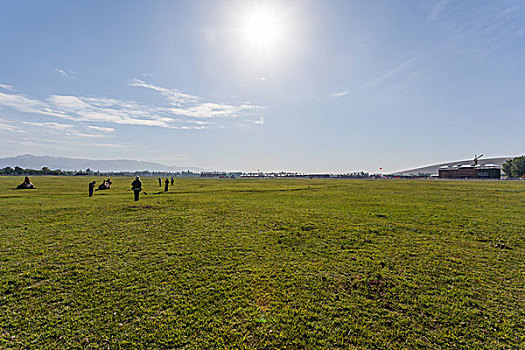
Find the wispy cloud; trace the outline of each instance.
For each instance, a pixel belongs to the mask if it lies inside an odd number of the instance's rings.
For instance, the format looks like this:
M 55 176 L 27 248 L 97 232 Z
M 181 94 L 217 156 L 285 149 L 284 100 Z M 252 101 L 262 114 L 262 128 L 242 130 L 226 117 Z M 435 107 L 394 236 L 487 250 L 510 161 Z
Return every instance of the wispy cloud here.
M 121 101 L 113 99 L 82 97 L 73 96 L 53 95 L 45 100 L 39 100 L 33 99 L 17 94 L 8 94 L 0 92 L 0 108 L 10 108 L 24 113 L 51 116 L 79 122 L 101 122 L 125 125 L 152 126 L 180 129 L 200 129 L 205 128 L 205 125 L 199 125 L 176 118 L 173 115 L 168 109 L 144 105 L 134 102 Z
M 256 124 L 262 125 L 266 123 L 265 122 L 264 117 L 263 117 L 259 118 L 260 119 L 254 121 L 255 125 Z
M 217 120 L 212 123 L 205 121 L 215 118 L 229 118 L 238 117 L 263 108 L 252 104 L 248 102 L 237 105 L 201 101 L 199 97 L 178 91 L 156 86 L 139 80 L 134 80 L 130 85 L 160 92 L 168 101 L 168 106 L 157 106 L 142 104 L 138 102 L 108 98 L 65 95 L 52 95 L 42 100 L 32 98 L 16 93 L 0 93 L 0 108 L 8 108 L 24 113 L 50 116 L 82 123 L 110 123 L 124 125 L 151 126 L 184 130 L 199 130 L 208 128 L 213 125 L 218 125 Z M 114 131 L 113 128 L 89 125 L 88 129 L 106 132 Z
M 65 146 L 69 147 L 73 147 L 75 149 L 81 149 L 87 146 L 90 146 L 106 148 L 110 147 L 115 148 L 127 148 L 131 146 L 128 144 L 105 143 L 101 142 L 90 142 L 74 140 L 74 142 L 71 140 L 56 140 L 46 139 L 37 140 L 30 138 L 24 138 L 20 140 L 6 140 L 5 143 L 12 145 L 16 145 L 29 146 L 33 148 L 39 147 L 54 148 L 61 150 L 63 150 Z
M 150 84 L 138 79 L 134 79 L 129 85 L 135 87 L 140 87 L 160 92 L 175 107 L 163 109 L 176 115 L 197 118 L 231 117 L 236 117 L 243 112 L 263 109 L 263 107 L 253 105 L 249 103 L 245 103 L 240 105 L 233 105 L 211 102 L 202 102 L 200 98 L 196 96 L 184 93 L 178 90 L 161 87 Z
M 77 131 L 71 131 L 66 133 L 66 136 L 76 138 L 103 138 L 107 137 L 107 135 L 101 134 L 95 134 L 85 133 Z
M 10 108 L 26 113 L 30 113 L 46 115 L 61 117 L 60 113 L 56 113 L 52 111 L 46 103 L 42 101 L 31 99 L 19 94 L 12 94 L 4 93 L 0 92 L 0 107 L 6 107 Z
M 19 127 L 15 125 L 14 125 L 9 121 L 4 119 L 0 119 L 0 131 L 15 132 L 26 133 L 28 132 Z
M 25 125 L 42 128 L 50 130 L 51 132 L 55 132 L 60 134 L 65 137 L 82 138 L 100 138 L 107 136 L 103 134 L 94 134 L 82 132 L 77 130 L 75 126 L 71 124 L 65 124 L 53 122 L 23 122 L 24 126 Z
M 0 88 L 6 90 L 13 91 L 13 86 L 5 84 L 0 84 Z
M 73 96 L 53 95 L 46 100 L 55 109 L 57 109 L 64 113 L 62 117 L 76 121 L 95 122 L 102 122 L 126 125 L 158 126 L 159 127 L 175 127 L 170 124 L 171 118 L 159 115 L 154 108 L 136 103 L 117 100 L 113 99 L 82 97 Z
M 74 73 L 70 71 L 66 71 L 62 69 L 58 68 L 55 69 L 55 70 L 60 76 L 72 79 L 75 79 L 75 77 Z
M 368 84 L 375 85 L 379 85 L 383 84 L 388 81 L 393 79 L 398 80 L 397 78 L 401 77 L 406 78 L 411 73 L 418 62 L 422 60 L 423 55 L 419 54 L 415 54 L 400 62 L 396 63 L 396 65 L 376 78 L 371 80 Z
M 416 84 L 420 83 L 424 76 L 426 71 L 432 70 L 449 57 L 441 53 L 437 49 L 427 51 L 422 53 L 416 51 L 407 53 L 407 55 L 404 59 L 391 62 L 390 66 L 383 70 L 375 72 L 376 76 L 371 76 L 369 80 L 363 81 L 359 86 L 360 89 L 359 94 L 365 94 L 370 97 L 354 105 L 354 111 L 359 112 L 373 108 L 376 108 L 381 105 L 396 100 L 398 93 L 410 89 Z
M 95 130 L 109 133 L 114 132 L 115 129 L 113 128 L 108 127 L 90 126 L 86 126 L 87 129 Z
M 336 92 L 329 95 L 329 97 L 333 98 L 337 98 L 345 96 L 349 94 L 349 91 L 339 91 L 341 92 Z
M 61 131 L 64 130 L 69 130 L 73 128 L 74 126 L 70 124 L 64 124 L 52 122 L 24 122 L 22 123 L 26 125 L 42 127 Z
M 175 106 L 181 106 L 188 103 L 197 103 L 199 97 L 188 94 L 179 91 L 175 89 L 169 89 L 157 86 L 150 84 L 138 79 L 133 79 L 129 85 L 135 87 L 140 87 L 160 92 L 164 96 Z
M 237 106 L 228 105 L 213 103 L 201 103 L 199 105 L 181 108 L 168 108 L 167 110 L 176 115 L 197 118 L 231 117 L 237 117 L 241 112 L 246 111 L 260 109 L 260 107 L 249 104 L 245 104 Z

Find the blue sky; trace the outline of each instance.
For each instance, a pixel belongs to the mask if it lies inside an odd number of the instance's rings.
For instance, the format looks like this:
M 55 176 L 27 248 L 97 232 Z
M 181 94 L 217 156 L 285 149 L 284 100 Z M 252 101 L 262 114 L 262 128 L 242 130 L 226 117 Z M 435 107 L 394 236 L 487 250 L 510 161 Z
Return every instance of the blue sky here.
M 267 171 L 282 170 L 311 172 L 390 171 L 467 158 L 483 152 L 487 157 L 518 155 L 525 153 L 525 1 L 206 1 L 0 1 L 0 158 L 24 153 L 102 159 L 125 158 L 224 170 Z

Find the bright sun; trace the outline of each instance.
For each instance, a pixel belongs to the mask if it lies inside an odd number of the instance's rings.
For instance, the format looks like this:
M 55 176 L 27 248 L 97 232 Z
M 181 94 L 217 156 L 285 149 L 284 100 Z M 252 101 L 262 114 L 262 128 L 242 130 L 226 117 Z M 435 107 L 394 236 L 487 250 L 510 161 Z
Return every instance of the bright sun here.
M 260 49 L 270 49 L 275 48 L 283 38 L 283 26 L 277 13 L 274 13 L 268 9 L 258 8 L 260 9 L 254 9 L 252 13 L 248 13 L 244 16 L 241 29 L 245 40 L 250 47 Z

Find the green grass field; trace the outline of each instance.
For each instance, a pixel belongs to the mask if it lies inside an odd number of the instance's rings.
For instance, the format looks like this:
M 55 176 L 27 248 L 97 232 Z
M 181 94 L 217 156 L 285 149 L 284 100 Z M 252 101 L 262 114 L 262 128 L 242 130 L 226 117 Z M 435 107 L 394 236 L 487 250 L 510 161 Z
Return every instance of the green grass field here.
M 455 349 L 524 349 L 525 341 L 525 182 L 481 181 L 288 180 L 178 179 L 168 193 L 162 193 L 155 178 L 143 179 L 148 194 L 135 203 L 130 188 L 131 178 L 115 178 L 112 190 L 97 192 L 89 199 L 86 186 L 92 177 L 32 177 L 37 190 L 11 190 L 24 179 L 0 176 L 0 348 L 63 349 L 77 348 L 292 349 L 386 349 L 390 348 Z

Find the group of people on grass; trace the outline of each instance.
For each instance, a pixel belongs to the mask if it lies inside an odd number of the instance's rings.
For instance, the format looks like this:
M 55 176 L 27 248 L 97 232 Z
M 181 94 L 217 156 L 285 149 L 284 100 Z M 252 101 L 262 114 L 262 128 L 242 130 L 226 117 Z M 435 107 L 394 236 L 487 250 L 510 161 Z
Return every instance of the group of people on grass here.
M 137 201 L 139 200 L 139 196 L 141 191 L 143 191 L 142 187 L 142 183 L 139 176 L 137 176 L 131 185 L 134 193 L 134 200 Z M 164 191 L 167 192 L 169 188 L 169 185 L 170 181 L 167 177 L 164 182 L 165 182 L 165 186 Z M 162 185 L 162 179 L 159 177 L 158 179 L 159 187 L 163 186 Z M 174 183 L 174 179 L 175 178 L 171 177 L 171 184 L 173 187 Z M 145 196 L 146 195 L 148 193 L 144 192 Z
M 98 187 L 97 190 L 104 190 L 111 189 L 111 185 L 112 183 L 111 179 L 107 178 L 109 179 L 103 181 Z M 89 192 L 89 197 L 92 197 L 96 183 L 96 181 L 91 181 L 88 186 Z
M 170 182 L 168 178 L 166 178 L 165 183 L 165 189 L 166 193 L 168 191 L 168 187 Z M 159 177 L 158 179 L 159 187 L 162 187 L 162 179 Z M 171 184 L 173 187 L 174 183 L 174 179 L 175 178 L 171 177 Z
M 142 188 L 143 184 L 139 176 L 137 176 L 131 184 L 132 190 L 134 193 L 134 200 L 138 202 L 139 198 L 140 192 L 144 190 Z M 23 183 L 17 186 L 16 189 L 36 189 L 36 187 L 31 183 L 30 178 L 26 176 Z M 107 179 L 96 189 L 99 190 L 111 189 L 112 180 Z M 89 197 L 92 197 L 95 190 L 96 181 L 91 181 L 88 186 L 88 191 Z M 167 177 L 165 183 L 165 187 L 164 191 L 167 193 L 170 181 Z M 174 183 L 174 179 L 175 178 L 171 177 L 171 185 L 175 184 Z M 161 178 L 158 178 L 159 183 L 159 187 L 161 187 Z M 144 194 L 148 194 L 145 191 Z

